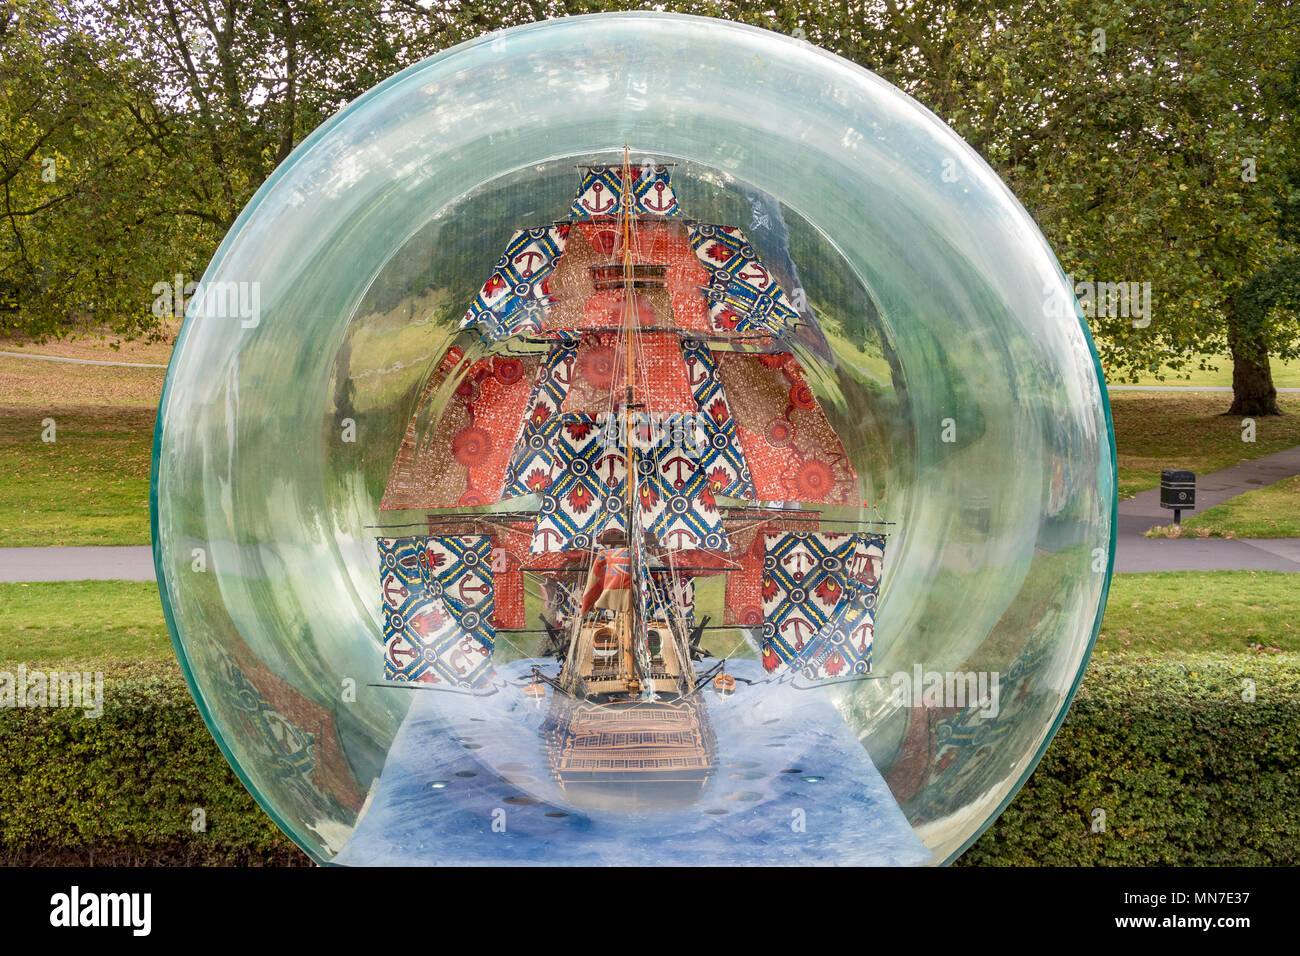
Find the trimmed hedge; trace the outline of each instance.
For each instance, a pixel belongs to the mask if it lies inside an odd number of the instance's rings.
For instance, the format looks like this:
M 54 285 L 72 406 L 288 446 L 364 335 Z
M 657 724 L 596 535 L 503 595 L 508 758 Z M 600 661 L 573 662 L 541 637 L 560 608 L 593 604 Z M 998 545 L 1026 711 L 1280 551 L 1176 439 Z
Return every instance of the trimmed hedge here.
M 1090 664 L 1070 712 L 1038 767 L 1010 805 L 959 861 L 968 865 L 1181 865 L 1238 866 L 1300 864 L 1300 654 L 1272 655 L 1209 655 Z M 1105 830 L 1093 833 L 1094 809 L 1105 810 Z M 1254 681 L 1254 702 L 1243 700 L 1247 680 Z
M 1294 865 L 1300 861 L 1300 673 L 1296 654 L 1269 656 L 1208 656 L 1092 664 L 1070 713 L 1035 773 L 1003 814 L 960 860 L 962 865 L 1170 865 Z M 107 680 L 104 715 L 91 721 L 74 709 L 0 709 L 0 862 L 8 864 L 307 864 L 307 858 L 277 830 L 240 784 L 205 729 L 181 678 L 172 674 Z M 207 812 L 207 832 L 190 830 L 195 806 Z M 1105 831 L 1093 832 L 1094 808 L 1106 810 Z M 1256 699 L 1248 703 L 1241 698 L 1245 679 L 1254 680 Z
M 105 680 L 103 714 L 91 720 L 76 708 L 0 709 L 0 862 L 11 865 L 88 864 L 103 865 L 213 864 L 238 865 L 305 865 L 311 862 L 265 815 L 235 776 L 208 732 L 174 664 L 166 675 Z M 204 809 L 206 832 L 192 831 L 193 809 Z

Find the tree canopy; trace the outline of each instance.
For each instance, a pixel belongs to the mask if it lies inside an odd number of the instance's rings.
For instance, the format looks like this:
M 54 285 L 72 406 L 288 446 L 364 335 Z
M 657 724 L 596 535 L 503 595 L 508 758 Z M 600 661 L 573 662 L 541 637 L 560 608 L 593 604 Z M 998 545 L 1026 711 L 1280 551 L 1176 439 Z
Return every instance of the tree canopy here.
M 1110 377 L 1188 366 L 1204 353 L 1232 355 L 1235 413 L 1277 413 L 1268 359 L 1300 356 L 1300 326 L 1296 318 L 1300 175 L 1296 124 L 1300 23 L 1296 1 L 1038 0 L 1008 6 L 983 0 L 847 0 L 838 4 L 672 1 L 654 8 L 718 16 L 800 36 L 873 70 L 929 107 L 986 158 L 1039 223 L 1065 269 L 1079 284 L 1150 283 L 1150 315 L 1098 308 L 1088 317 Z M 652 5 L 598 0 L 484 2 L 402 0 L 0 0 L 0 311 L 8 330 L 40 338 L 95 326 L 139 335 L 157 327 L 151 288 L 178 273 L 197 277 L 246 201 L 299 141 L 342 106 L 387 76 L 445 47 L 493 29 L 551 17 Z

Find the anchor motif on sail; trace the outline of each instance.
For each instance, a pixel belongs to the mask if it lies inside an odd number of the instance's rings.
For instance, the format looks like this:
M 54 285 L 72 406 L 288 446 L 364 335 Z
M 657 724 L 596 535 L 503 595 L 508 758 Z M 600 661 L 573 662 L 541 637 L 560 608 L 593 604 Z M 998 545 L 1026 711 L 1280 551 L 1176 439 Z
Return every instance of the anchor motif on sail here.
M 781 560 L 783 564 L 788 567 L 793 566 L 793 573 L 796 580 L 802 579 L 806 570 L 813 562 L 811 556 L 801 551 L 790 554 Z
M 421 656 L 421 651 L 408 644 L 401 643 L 397 643 L 389 648 L 388 655 L 396 661 L 401 667 L 401 658 L 405 658 L 409 661 Z
M 592 190 L 595 194 L 595 203 L 593 204 L 585 198 L 581 200 L 581 204 L 590 212 L 597 215 L 602 215 L 619 203 L 613 196 L 606 203 L 602 204 L 600 199 L 601 194 L 604 190 L 604 185 L 598 181 L 593 184 Z
M 466 596 L 467 592 L 485 595 L 490 594 L 492 589 L 486 582 L 482 582 L 478 586 L 474 586 L 469 582 L 480 580 L 471 574 L 467 574 L 466 576 L 458 579 L 457 584 L 459 596 L 468 604 L 475 604 L 475 600 Z
M 692 355 L 686 359 L 687 377 L 688 383 L 693 389 L 707 381 L 709 377 L 709 370 L 697 358 Z
M 856 638 L 862 635 L 860 640 L 858 640 L 858 649 L 860 654 L 865 654 L 868 645 L 871 639 L 873 632 L 873 625 L 867 621 L 855 627 L 851 635 Z
M 559 385 L 567 386 L 571 384 L 573 380 L 574 365 L 576 361 L 575 357 L 571 355 L 566 355 L 555 368 L 553 375 L 555 382 Z
M 607 453 L 597 459 L 594 468 L 597 472 L 608 463 L 608 470 L 605 479 L 606 485 L 612 488 L 616 485 L 615 472 L 616 465 L 624 461 L 625 456 L 620 453 Z
M 747 282 L 751 282 L 761 289 L 765 288 L 769 283 L 770 276 L 767 269 L 755 261 L 751 261 L 735 273 L 736 277 Z
M 383 590 L 385 601 L 389 606 L 396 608 L 401 606 L 410 596 L 410 592 L 394 575 L 390 575 L 384 579 Z
M 686 485 L 686 480 L 682 475 L 682 469 L 683 465 L 689 468 L 693 474 L 696 469 L 696 464 L 688 458 L 678 455 L 664 461 L 661 466 L 664 473 L 667 474 L 670 467 L 676 468 L 676 474 L 672 481 L 675 488 L 680 489 Z
M 526 261 L 527 263 L 520 271 L 520 275 L 524 278 L 530 278 L 533 274 L 533 262 L 536 260 L 543 260 L 546 258 L 542 254 L 534 250 L 527 250 L 515 257 L 514 262 L 517 266 L 521 262 Z
M 642 203 L 647 209 L 657 213 L 663 213 L 669 210 L 676 205 L 676 197 L 670 194 L 666 200 L 664 198 L 665 191 L 667 190 L 667 184 L 661 181 L 656 181 L 652 186 L 657 198 L 658 202 L 651 202 L 645 198 Z
M 795 631 L 795 637 L 796 641 L 794 646 L 796 651 L 802 650 L 804 645 L 804 637 L 806 633 L 811 633 L 814 629 L 808 621 L 800 618 L 791 618 L 781 624 L 779 630 L 784 634 L 792 627 Z M 800 627 L 805 628 L 807 631 L 801 631 Z

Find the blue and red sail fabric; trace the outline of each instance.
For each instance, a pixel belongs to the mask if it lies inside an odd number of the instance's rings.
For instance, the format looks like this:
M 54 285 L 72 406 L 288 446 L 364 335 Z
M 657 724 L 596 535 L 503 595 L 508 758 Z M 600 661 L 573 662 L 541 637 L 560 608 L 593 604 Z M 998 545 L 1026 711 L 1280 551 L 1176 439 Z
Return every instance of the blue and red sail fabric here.
M 710 305 L 710 316 L 714 329 L 723 334 L 766 333 L 779 335 L 792 331 L 799 318 L 798 312 L 776 278 L 761 261 L 756 251 L 741 230 L 735 227 L 693 223 L 689 227 L 689 240 L 699 259 L 710 272 L 710 281 L 705 293 Z
M 778 612 L 785 627 L 764 643 L 764 660 L 825 674 L 869 666 L 869 643 L 805 653 L 817 634 L 863 633 L 861 616 L 849 618 L 821 600 L 768 606 L 766 532 L 732 547 L 727 501 L 858 505 L 858 481 L 846 452 L 783 337 L 799 322 L 799 311 L 740 229 L 684 220 L 667 165 L 634 166 L 629 190 L 619 167 L 585 167 L 567 222 L 516 231 L 460 323 L 479 332 L 479 342 L 451 347 L 430 377 L 397 451 L 380 509 L 466 512 L 515 501 L 523 517 L 467 526 L 475 534 L 430 536 L 379 540 L 385 596 L 385 675 L 394 680 L 474 681 L 487 674 L 496 629 L 524 627 L 523 572 L 578 566 L 607 532 L 625 533 L 628 459 L 637 467 L 636 521 L 679 564 L 728 570 L 727 622 L 757 627 Z M 451 562 L 438 573 L 494 592 L 494 599 L 478 607 L 431 580 L 410 577 L 409 561 L 431 552 Z M 629 308 L 636 324 L 631 362 L 638 409 L 623 418 L 610 412 L 624 400 L 623 332 Z M 635 286 L 631 303 L 622 272 L 620 216 L 626 203 L 632 215 Z M 855 609 L 872 600 L 847 578 L 839 584 Z M 666 596 L 669 577 L 651 573 L 649 592 Z M 493 561 L 469 568 L 484 548 Z M 474 540 L 474 547 L 453 548 L 446 542 Z M 452 641 L 467 618 L 473 626 Z
M 655 534 L 665 548 L 727 550 L 717 504 L 721 498 L 855 504 L 857 480 L 846 453 L 790 353 L 719 353 L 694 338 L 678 340 L 671 333 L 642 333 L 640 346 L 655 353 L 637 366 L 638 390 L 655 397 L 654 408 L 621 423 L 592 399 L 572 401 L 575 391 L 608 395 L 616 387 L 600 354 L 583 348 L 586 335 L 556 339 L 544 357 L 488 358 L 462 369 L 438 427 L 421 443 L 411 426 L 396 459 L 381 507 L 386 509 L 474 507 L 535 494 L 543 499 L 531 553 L 587 548 L 604 530 L 622 530 L 622 501 L 626 495 L 626 434 L 630 429 L 635 459 L 642 465 L 638 513 L 645 529 Z M 593 411 L 565 411 L 576 406 Z
M 812 680 L 863 675 L 870 672 L 875 610 L 885 543 L 882 535 L 863 533 L 776 533 L 765 533 L 762 587 L 763 612 L 761 657 L 764 668 L 770 672 L 788 666 Z
M 461 321 L 461 328 L 477 328 L 484 342 L 495 343 L 520 334 L 536 335 L 579 330 L 585 327 L 618 324 L 624 308 L 622 288 L 605 288 L 600 273 L 591 273 L 592 255 L 611 263 L 621 262 L 621 240 L 614 221 L 621 213 L 628 193 L 635 232 L 634 251 L 646 259 L 636 265 L 663 267 L 664 287 L 673 303 L 674 325 L 720 337 L 782 336 L 798 325 L 799 312 L 740 228 L 682 220 L 668 166 L 648 164 L 632 168 L 633 189 L 623 187 L 621 167 L 587 166 L 566 222 L 516 231 Z M 708 320 L 699 325 L 687 300 L 702 297 Z M 638 294 L 646 309 L 653 310 L 652 295 Z M 568 254 L 571 239 L 577 248 Z
M 462 321 L 462 326 L 479 325 L 486 339 L 497 341 L 524 333 L 542 331 L 552 294 L 551 281 L 556 265 L 563 254 L 569 227 L 566 223 L 515 232 L 497 263 L 495 270 L 482 287 Z
M 572 219 L 616 218 L 623 214 L 625 201 L 630 200 L 629 214 L 638 217 L 680 217 L 680 210 L 671 181 L 669 166 L 662 164 L 640 164 L 630 168 L 632 189 L 627 189 L 623 179 L 622 166 L 595 165 L 582 167 L 583 173 L 570 213 Z
M 383 597 L 384 679 L 411 681 L 467 688 L 481 686 L 492 674 L 491 658 L 495 642 L 492 539 L 486 535 L 460 536 L 414 536 L 378 539 L 381 592 Z

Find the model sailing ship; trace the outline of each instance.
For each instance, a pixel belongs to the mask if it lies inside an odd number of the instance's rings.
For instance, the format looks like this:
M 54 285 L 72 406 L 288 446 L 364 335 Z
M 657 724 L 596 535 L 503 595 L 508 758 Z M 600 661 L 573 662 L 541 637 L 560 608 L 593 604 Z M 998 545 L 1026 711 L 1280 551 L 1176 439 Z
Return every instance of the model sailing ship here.
M 425 388 L 394 462 L 381 509 L 418 511 L 423 534 L 379 538 L 384 618 L 384 680 L 473 693 L 491 692 L 497 642 L 525 632 L 525 578 L 536 579 L 545 598 L 547 647 L 523 689 L 532 698 L 552 698 L 543 731 L 552 771 L 566 791 L 594 803 L 629 792 L 662 804 L 690 800 L 713 771 L 716 749 L 701 688 L 731 693 L 736 678 L 699 646 L 709 617 L 695 621 L 695 581 L 726 576 L 724 627 L 752 637 L 766 675 L 814 683 L 868 675 L 884 536 L 862 519 L 858 479 L 791 348 L 800 313 L 738 228 L 684 219 L 665 164 L 633 164 L 625 148 L 622 165 L 585 167 L 567 220 L 516 232 L 461 323 L 465 343 L 450 347 Z

